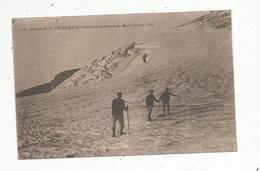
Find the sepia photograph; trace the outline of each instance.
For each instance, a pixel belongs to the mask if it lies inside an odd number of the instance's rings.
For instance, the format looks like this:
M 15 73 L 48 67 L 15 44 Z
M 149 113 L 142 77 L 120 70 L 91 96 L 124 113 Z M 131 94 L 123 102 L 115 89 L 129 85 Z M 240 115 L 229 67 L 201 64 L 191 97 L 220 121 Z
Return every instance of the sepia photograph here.
M 12 22 L 14 57 L 17 139 L 18 159 L 26 159 L 75 158 L 86 157 L 148 155 L 194 153 L 237 152 L 233 63 L 231 10 L 216 10 L 209 11 L 125 14 L 77 16 L 21 18 L 14 18 Z

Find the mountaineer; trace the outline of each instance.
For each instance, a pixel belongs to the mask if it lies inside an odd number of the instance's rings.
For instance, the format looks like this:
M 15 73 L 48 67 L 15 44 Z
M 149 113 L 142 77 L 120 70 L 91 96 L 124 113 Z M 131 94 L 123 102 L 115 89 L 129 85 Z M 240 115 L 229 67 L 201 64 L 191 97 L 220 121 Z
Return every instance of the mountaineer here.
M 117 120 L 119 120 L 120 126 L 120 135 L 126 134 L 123 132 L 124 126 L 124 113 L 123 115 L 124 110 L 128 111 L 128 106 L 125 106 L 125 102 L 122 98 L 122 94 L 123 94 L 122 92 L 118 92 L 117 94 L 117 98 L 113 99 L 112 104 L 112 137 L 114 137 L 117 135 L 115 134 L 116 128 L 116 124 Z
M 170 96 L 179 96 L 175 94 L 174 94 L 169 91 L 169 87 L 168 89 L 167 87 L 160 97 L 159 100 L 162 101 L 163 107 L 163 111 L 165 116 L 166 110 L 166 106 L 167 108 L 167 113 L 169 116 L 170 106 L 170 102 L 169 104 L 170 98 Z
M 151 121 L 151 119 L 152 121 L 151 116 L 153 109 L 154 105 L 154 101 L 158 102 L 160 101 L 156 99 L 153 93 L 155 91 L 151 90 L 150 89 L 150 93 L 146 98 L 146 105 L 148 112 L 148 119 L 146 120 Z

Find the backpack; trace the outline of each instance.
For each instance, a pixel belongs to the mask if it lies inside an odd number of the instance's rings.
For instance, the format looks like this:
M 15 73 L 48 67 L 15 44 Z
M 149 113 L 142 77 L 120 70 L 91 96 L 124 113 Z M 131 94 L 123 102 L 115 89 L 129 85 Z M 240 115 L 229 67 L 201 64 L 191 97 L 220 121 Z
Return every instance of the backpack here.
M 147 96 L 145 101 L 145 105 L 148 106 L 149 104 L 149 96 Z

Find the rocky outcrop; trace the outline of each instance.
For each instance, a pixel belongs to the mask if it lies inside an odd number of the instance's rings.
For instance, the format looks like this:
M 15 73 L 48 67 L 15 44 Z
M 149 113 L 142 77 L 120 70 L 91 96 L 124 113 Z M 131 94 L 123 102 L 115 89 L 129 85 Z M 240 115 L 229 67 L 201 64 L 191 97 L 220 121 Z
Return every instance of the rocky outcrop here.
M 107 79 L 112 78 L 114 72 L 124 60 L 132 56 L 133 55 L 144 52 L 144 48 L 140 47 L 143 43 L 141 41 L 137 41 L 132 43 L 125 47 L 119 48 L 111 52 L 111 54 L 102 57 L 94 60 L 90 64 L 85 66 L 79 70 L 61 84 L 55 87 L 52 91 L 58 91 L 62 89 L 70 88 L 83 85 L 94 81 L 99 81 Z
M 124 47 L 119 48 L 114 50 L 110 54 L 94 60 L 89 64 L 81 68 L 70 70 L 64 71 L 56 75 L 53 80 L 48 83 L 33 87 L 18 93 L 15 95 L 18 97 L 28 96 L 38 94 L 45 93 L 53 91 L 58 91 L 64 89 L 80 86 L 94 81 L 99 81 L 111 78 L 115 75 L 114 74 L 122 62 L 129 58 L 133 57 L 135 55 L 143 55 L 148 56 L 147 51 L 150 48 L 145 47 L 141 41 L 136 41 Z

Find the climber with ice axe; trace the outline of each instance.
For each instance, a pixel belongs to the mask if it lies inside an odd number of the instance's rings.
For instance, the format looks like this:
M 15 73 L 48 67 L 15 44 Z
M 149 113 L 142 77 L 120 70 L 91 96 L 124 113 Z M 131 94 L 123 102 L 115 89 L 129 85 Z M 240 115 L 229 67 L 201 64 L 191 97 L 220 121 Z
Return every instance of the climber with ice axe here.
M 123 132 L 124 126 L 124 113 L 123 115 L 124 110 L 127 111 L 128 125 L 128 130 L 129 128 L 129 121 L 128 110 L 128 106 L 125 106 L 125 102 L 122 98 L 122 92 L 118 92 L 117 94 L 117 98 L 113 99 L 112 104 L 112 137 L 114 137 L 116 136 L 115 131 L 116 133 L 116 124 L 117 120 L 119 120 L 120 126 L 120 135 L 126 134 Z

